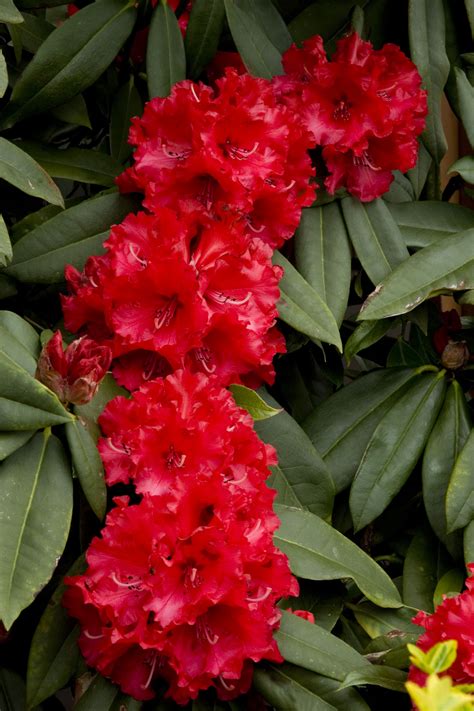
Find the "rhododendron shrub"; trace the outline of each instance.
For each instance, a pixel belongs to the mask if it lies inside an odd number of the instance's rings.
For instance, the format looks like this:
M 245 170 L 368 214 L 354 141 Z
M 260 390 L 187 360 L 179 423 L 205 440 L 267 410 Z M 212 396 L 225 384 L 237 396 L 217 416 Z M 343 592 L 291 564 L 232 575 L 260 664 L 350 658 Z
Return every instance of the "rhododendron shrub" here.
M 81 0 L 62 6 L 55 0 L 4 0 L 0 7 L 0 708 L 19 710 L 173 711 L 279 711 L 369 709 L 466 705 L 472 702 L 474 511 L 472 500 L 474 224 L 472 209 L 472 10 L 468 1 L 328 2 L 273 0 Z

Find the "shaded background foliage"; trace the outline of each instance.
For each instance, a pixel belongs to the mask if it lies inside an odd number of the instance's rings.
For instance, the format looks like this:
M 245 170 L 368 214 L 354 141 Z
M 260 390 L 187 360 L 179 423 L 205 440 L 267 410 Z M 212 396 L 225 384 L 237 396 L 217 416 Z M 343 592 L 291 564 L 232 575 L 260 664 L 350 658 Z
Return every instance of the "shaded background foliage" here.
M 120 389 L 108 378 L 93 402 L 70 413 L 34 376 L 40 344 L 61 321 L 59 301 L 65 264 L 82 267 L 88 255 L 99 253 L 109 228 L 136 207 L 132 199 L 119 196 L 113 181 L 131 159 L 127 138 L 129 121 L 150 97 L 167 95 L 172 84 L 184 78 L 207 79 L 207 68 L 217 51 L 239 51 L 248 71 L 265 78 L 281 72 L 281 53 L 293 42 L 321 33 L 330 53 L 337 39 L 353 26 L 377 46 L 394 41 L 415 60 L 429 94 L 430 112 L 417 166 L 406 175 L 398 174 L 385 197 L 365 205 L 342 193 L 333 198 L 320 189 L 316 205 L 306 210 L 294 240 L 274 260 L 285 267 L 279 311 L 289 353 L 277 360 L 277 383 L 262 399 L 285 410 L 266 420 L 263 405 L 246 393 L 235 396 L 257 416 L 256 430 L 279 451 L 279 465 L 271 475 L 282 525 L 275 538 L 302 582 L 300 597 L 291 606 L 315 612 L 316 626 L 286 613 L 277 636 L 285 665 L 259 665 L 250 697 L 227 704 L 205 697 L 192 704 L 192 709 L 376 709 L 387 703 L 409 709 L 403 690 L 408 662 L 406 643 L 415 641 L 420 631 L 410 620 L 417 609 L 431 611 L 444 594 L 461 590 L 465 562 L 474 560 L 474 485 L 472 424 L 474 283 L 474 225 L 469 184 L 474 183 L 474 69 L 472 0 L 337 0 L 195 0 L 184 41 L 177 21 L 187 2 L 177 2 L 176 13 L 167 5 L 110 0 L 78 1 L 75 14 L 58 0 L 0 0 L 0 209 L 0 459 L 0 619 L 0 708 L 68 709 L 73 691 L 78 711 L 174 708 L 166 700 L 144 704 L 133 701 L 104 679 L 88 673 L 76 647 L 77 629 L 60 605 L 64 573 L 82 568 L 81 554 L 100 529 L 107 499 L 95 446 L 97 414 Z M 441 188 L 442 160 L 448 148 L 440 112 L 443 93 L 460 123 L 462 156 Z M 17 548 L 2 547 L 6 541 L 20 541 Z M 143 30 L 150 26 L 146 51 Z M 39 542 L 34 560 L 28 552 Z

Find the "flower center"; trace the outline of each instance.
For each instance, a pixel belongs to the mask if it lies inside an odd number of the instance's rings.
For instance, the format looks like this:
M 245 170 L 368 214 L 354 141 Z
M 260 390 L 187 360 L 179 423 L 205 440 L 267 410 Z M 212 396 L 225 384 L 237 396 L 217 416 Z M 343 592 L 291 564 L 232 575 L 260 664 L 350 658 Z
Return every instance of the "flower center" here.
M 173 320 L 176 314 L 179 304 L 176 294 L 170 298 L 165 300 L 165 302 L 156 312 L 154 321 L 154 325 L 156 330 L 169 326 Z
M 224 152 L 230 157 L 237 160 L 244 160 L 251 156 L 251 155 L 255 153 L 259 146 L 259 142 L 255 142 L 251 149 L 244 148 L 237 145 L 231 143 L 230 139 L 226 139 Z
M 334 120 L 339 121 L 346 122 L 350 120 L 351 116 L 350 110 L 353 105 L 344 97 L 338 101 L 335 101 L 335 108 L 333 112 L 333 116 Z
M 212 356 L 210 351 L 207 347 L 203 347 L 195 350 L 194 354 L 195 358 L 198 363 L 206 372 L 210 374 L 214 373 L 216 369 L 216 365 L 212 363 Z
M 167 469 L 170 470 L 174 468 L 179 468 L 183 467 L 186 459 L 186 455 L 175 450 L 173 445 L 170 445 L 168 450 L 164 456 Z
M 365 151 L 359 156 L 353 154 L 353 164 L 357 167 L 368 167 L 373 170 L 378 172 L 381 168 L 372 163 L 370 159 L 367 151 Z

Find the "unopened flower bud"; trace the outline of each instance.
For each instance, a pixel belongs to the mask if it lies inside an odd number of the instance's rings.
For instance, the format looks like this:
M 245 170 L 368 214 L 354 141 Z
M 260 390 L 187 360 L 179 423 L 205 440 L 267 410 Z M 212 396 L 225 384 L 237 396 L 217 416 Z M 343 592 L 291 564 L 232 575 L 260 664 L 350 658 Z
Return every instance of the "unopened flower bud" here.
M 454 342 L 456 341 L 450 341 L 443 350 L 441 357 L 442 364 L 446 369 L 455 370 L 463 366 L 468 362 L 470 354 L 465 341 Z

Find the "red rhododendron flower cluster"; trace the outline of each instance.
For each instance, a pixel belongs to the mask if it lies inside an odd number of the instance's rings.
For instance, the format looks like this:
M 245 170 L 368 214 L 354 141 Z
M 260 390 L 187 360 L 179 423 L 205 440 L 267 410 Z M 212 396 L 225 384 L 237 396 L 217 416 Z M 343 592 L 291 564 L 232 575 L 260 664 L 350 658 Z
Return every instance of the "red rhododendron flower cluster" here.
M 328 62 L 321 37 L 316 36 L 304 42 L 300 49 L 294 45 L 284 54 L 283 60 L 286 76 L 275 78 L 275 87 L 283 102 L 292 108 L 312 135 L 316 145 L 320 146 L 329 172 L 325 185 L 331 194 L 342 186 L 363 201 L 370 201 L 387 191 L 393 179 L 392 170 L 406 171 L 415 166 L 418 150 L 417 136 L 423 131 L 427 109 L 426 92 L 421 89 L 421 78 L 415 65 L 394 45 L 388 44 L 379 50 L 374 50 L 371 43 L 363 41 L 356 32 L 338 41 L 337 50 Z
M 133 481 L 144 499 L 130 507 L 126 498 L 117 499 L 118 507 L 110 513 L 101 538 L 94 539 L 87 554 L 88 571 L 70 581 L 64 604 L 83 626 L 79 643 L 86 661 L 138 699 L 153 698 L 152 680 L 163 677 L 169 684 L 169 694 L 180 704 L 196 697 L 199 691 L 214 685 L 220 698 L 229 699 L 249 689 L 252 662 L 263 658 L 282 661 L 272 634 L 282 615 L 275 604 L 279 597 L 298 594 L 297 581 L 291 576 L 286 557 L 273 547 L 272 535 L 279 523 L 271 508 L 275 492 L 267 488 L 268 466 L 276 461 L 273 449 L 261 442 L 253 430 L 251 417 L 235 405 L 231 394 L 221 387 L 218 378 L 182 371 L 141 387 L 130 400 L 120 397 L 109 403 L 99 421 L 106 436 L 99 443 L 108 483 Z
M 439 642 L 455 639 L 458 643 L 456 660 L 453 664 L 445 673 L 453 679 L 454 683 L 461 684 L 474 684 L 474 562 L 467 566 L 471 577 L 466 580 L 466 591 L 454 597 L 445 597 L 442 603 L 438 606 L 432 615 L 420 611 L 412 621 L 426 629 L 419 639 L 417 645 L 420 649 L 426 652 Z M 409 679 L 424 687 L 427 675 L 417 667 L 411 666 L 409 675 Z

